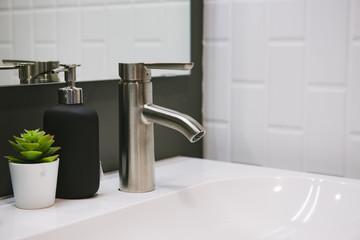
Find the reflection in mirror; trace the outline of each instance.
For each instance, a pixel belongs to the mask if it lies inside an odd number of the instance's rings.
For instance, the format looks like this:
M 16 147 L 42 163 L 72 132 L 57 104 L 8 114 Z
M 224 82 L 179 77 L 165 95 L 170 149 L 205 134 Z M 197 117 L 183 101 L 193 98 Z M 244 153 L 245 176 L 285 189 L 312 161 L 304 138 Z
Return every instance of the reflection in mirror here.
M 22 1 L 0 0 L 0 60 L 7 59 L 18 59 L 43 62 L 56 61 L 67 64 L 77 63 L 82 65 L 78 70 L 78 80 L 118 79 L 118 62 L 190 62 L 190 0 L 155 0 L 150 2 L 109 0 L 105 4 L 103 0 L 63 1 Z M 20 83 L 18 70 L 2 70 L 0 74 L 0 85 L 11 85 Z M 157 76 L 170 74 L 174 76 L 174 72 L 158 71 L 153 70 L 152 76 Z M 183 70 L 179 71 L 177 75 L 184 74 Z
M 0 70 L 18 70 L 18 77 L 20 84 L 31 84 L 44 83 L 59 82 L 60 80 L 57 74 L 52 74 L 52 70 L 59 67 L 59 61 L 49 61 L 45 62 L 41 61 L 17 60 L 2 59 L 2 63 L 7 65 L 0 66 Z

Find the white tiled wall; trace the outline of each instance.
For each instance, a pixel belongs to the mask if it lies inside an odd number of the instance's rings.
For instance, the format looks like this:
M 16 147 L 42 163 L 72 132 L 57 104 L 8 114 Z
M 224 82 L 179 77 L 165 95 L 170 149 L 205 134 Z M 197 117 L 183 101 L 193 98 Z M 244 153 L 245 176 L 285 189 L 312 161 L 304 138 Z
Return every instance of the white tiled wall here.
M 205 139 L 205 157 L 225 161 L 239 162 L 265 166 L 351 177 L 360 179 L 360 0 L 205 0 L 204 11 L 204 118 L 208 133 Z
M 117 62 L 190 62 L 190 0 L 53 0 L 0 0 L 0 59 L 25 59 L 42 61 L 59 60 L 63 63 L 78 63 L 82 64 L 78 71 L 78 79 L 86 80 L 118 78 Z M 17 83 L 16 71 L 0 71 L 0 85 Z M 152 75 L 161 75 L 166 73 L 154 70 Z M 175 74 L 184 74 L 182 71 Z

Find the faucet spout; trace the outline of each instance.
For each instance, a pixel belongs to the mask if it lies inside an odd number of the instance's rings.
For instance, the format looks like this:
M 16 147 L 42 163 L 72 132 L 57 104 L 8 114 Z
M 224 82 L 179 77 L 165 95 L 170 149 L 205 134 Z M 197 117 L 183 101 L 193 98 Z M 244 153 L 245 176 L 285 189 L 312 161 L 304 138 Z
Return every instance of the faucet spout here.
M 199 140 L 203 137 L 205 133 L 205 129 L 203 128 L 201 124 L 191 117 L 185 114 L 166 108 L 152 104 L 145 104 L 143 108 L 143 115 L 146 119 L 148 121 L 162 125 L 176 130 L 181 133 L 192 143 L 193 143 Z

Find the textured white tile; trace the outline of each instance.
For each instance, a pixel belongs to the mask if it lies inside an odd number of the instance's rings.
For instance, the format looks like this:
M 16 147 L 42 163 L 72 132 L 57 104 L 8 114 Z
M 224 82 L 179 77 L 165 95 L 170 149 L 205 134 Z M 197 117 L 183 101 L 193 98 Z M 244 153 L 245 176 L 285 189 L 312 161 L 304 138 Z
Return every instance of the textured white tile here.
M 11 7 L 11 0 L 1 0 L 0 3 L 0 10 L 4 10 L 12 8 Z
M 104 4 L 105 0 L 81 0 L 81 5 L 85 6 L 88 5 L 100 5 Z
M 34 47 L 34 57 L 36 60 L 43 61 L 49 61 L 54 60 L 54 61 L 58 60 L 57 55 L 57 48 L 55 44 L 49 45 L 41 45 L 41 44 L 39 45 Z
M 233 2 L 232 15 L 233 20 L 232 33 L 233 38 L 232 71 L 233 78 L 236 79 L 254 80 L 264 79 L 266 75 L 266 29 L 265 25 L 266 9 L 266 3 L 263 1 L 247 1 L 243 2 Z
M 168 62 L 190 62 L 190 2 L 188 1 L 182 1 L 180 2 L 172 2 L 163 4 L 164 10 L 164 17 L 167 21 L 163 21 L 163 29 L 162 42 L 164 50 L 163 61 Z
M 104 41 L 106 32 L 105 33 L 106 25 L 106 12 L 104 8 L 102 7 L 98 7 L 94 8 L 83 8 L 82 15 L 82 37 L 83 41 Z M 119 33 L 121 33 L 121 29 L 118 29 Z M 117 31 L 117 29 L 113 29 L 113 31 Z
M 39 11 L 35 11 L 34 14 L 34 38 L 35 42 L 55 42 L 57 38 L 56 29 L 56 15 L 54 10 L 43 10 Z
M 12 39 L 11 20 L 11 15 L 8 13 L 4 12 L 0 12 L 0 43 L 10 43 Z
M 107 51 L 108 67 L 107 69 L 109 77 L 118 78 L 118 63 L 123 62 L 130 62 L 134 60 L 128 57 L 134 55 L 133 41 L 134 41 L 133 21 L 133 7 L 126 5 L 122 6 L 107 8 L 107 22 L 106 26 L 107 36 L 107 44 L 108 48 Z M 118 31 L 114 31 L 114 29 L 121 29 L 120 35 Z M 121 34 L 121 32 L 125 32 L 128 34 Z
M 82 59 L 82 64 L 81 68 L 82 72 L 82 80 L 91 80 L 106 79 L 106 68 L 107 70 L 106 64 L 107 66 L 106 57 L 106 49 L 103 45 L 102 47 L 100 44 L 97 46 L 84 46 L 83 48 Z
M 359 82 L 360 76 L 360 45 L 352 45 L 351 47 L 349 64 L 350 68 L 349 75 L 350 82 L 349 93 L 349 132 L 360 132 L 360 80 Z
M 315 1 L 308 1 L 308 6 L 307 47 L 307 64 L 309 83 L 323 83 L 340 84 L 345 83 L 346 57 L 346 53 L 348 30 L 347 26 L 348 20 L 348 1 L 338 0 L 319 0 Z
M 351 2 L 351 6 L 353 11 L 353 15 L 351 19 L 352 19 L 352 25 L 354 26 L 353 35 L 352 37 L 355 38 L 360 38 L 360 0 L 354 0 Z
M 229 39 L 230 35 L 230 10 L 231 10 L 230 6 L 230 2 L 226 1 L 219 2 L 204 2 L 204 39 Z
M 33 46 L 32 45 L 33 37 L 32 16 L 31 12 L 18 12 L 20 13 L 15 12 L 13 16 L 13 51 L 14 55 L 13 56 L 14 58 L 23 59 L 31 59 L 33 58 L 32 51 Z
M 276 0 L 269 3 L 269 30 L 271 38 L 304 38 L 305 30 L 305 5 L 304 0 Z
M 0 88 L 3 84 L 4 85 L 19 84 L 19 80 L 14 77 L 12 71 L 12 70 L 5 71 L 3 70 L 1 71 L 0 72 L 0 80 L 1 78 L 0 84 Z
M 203 58 L 203 104 L 204 118 L 208 119 L 225 121 L 229 121 L 230 109 L 230 93 L 231 89 L 230 64 L 230 53 L 231 49 L 228 43 L 222 44 L 218 44 L 204 43 Z
M 303 74 L 304 52 L 303 46 L 281 45 L 276 46 L 271 46 L 269 53 L 270 58 L 269 63 L 269 106 L 270 124 L 292 126 L 303 126 L 304 110 L 304 99 L 305 83 Z
M 230 116 L 231 152 L 231 160 L 261 165 L 265 164 L 276 167 L 310 171 L 328 174 L 343 175 L 345 162 L 345 135 L 350 132 L 360 133 L 360 82 L 359 36 L 360 30 L 360 0 L 319 0 L 315 1 L 295 0 L 250 1 L 249 0 L 231 1 L 231 62 L 232 84 Z M 211 34 L 217 34 L 216 30 L 208 31 L 220 23 L 211 21 L 213 16 L 223 14 L 221 6 L 229 1 L 205 1 L 205 12 L 204 18 L 213 26 L 204 26 L 204 116 L 206 120 L 206 100 L 218 86 L 212 85 L 206 86 L 206 68 L 209 63 L 216 62 L 208 52 L 209 40 L 213 40 Z M 356 175 L 356 166 L 359 162 L 357 146 L 353 147 L 350 143 L 347 150 L 347 163 L 346 171 L 351 175 Z M 205 151 L 219 152 L 219 148 L 209 140 Z M 215 119 L 221 122 L 209 127 L 222 125 L 227 120 Z M 221 97 L 214 96 L 213 102 L 222 101 Z M 220 114 L 223 110 L 214 110 L 213 115 Z M 349 80 L 349 87 L 345 88 L 347 76 Z M 270 123 L 269 136 L 266 127 Z M 215 40 L 225 38 L 214 36 Z M 220 30 L 226 32 L 226 26 Z M 354 171 L 349 170 L 353 165 Z M 348 102 L 348 109 L 344 108 Z M 310 85 L 310 90 L 305 89 Z M 218 74 L 215 68 L 214 74 Z
M 13 0 L 12 3 L 13 8 L 17 9 L 28 8 L 32 7 L 32 1 L 28 0 Z
M 60 6 L 78 6 L 79 4 L 79 0 L 57 0 L 57 5 Z
M 359 135 L 354 137 L 350 136 L 347 140 L 347 152 L 346 157 L 347 155 L 346 163 L 345 174 L 346 177 L 355 178 L 360 178 L 360 139 Z
M 0 80 L 0 85 L 7 85 L 12 84 L 19 83 L 18 77 L 18 71 L 16 70 L 1 70 L 0 72 L 0 76 L 1 82 Z M 11 47 L 0 46 L 0 61 L 2 61 L 4 59 L 11 59 L 12 55 L 11 54 L 12 50 Z M 4 65 L 2 64 L 0 64 L 0 65 Z
M 116 3 L 121 4 L 132 2 L 131 1 L 131 0 L 109 0 L 105 1 L 109 4 L 109 3 L 112 4 L 118 4 Z
M 204 122 L 204 126 L 206 130 L 206 134 L 204 137 L 204 157 L 209 159 L 224 161 L 230 162 L 230 152 L 229 137 L 230 139 L 229 132 L 229 126 L 226 124 L 221 124 L 210 122 Z
M 149 4 L 136 4 L 135 7 L 134 21 L 135 35 L 135 41 L 161 41 L 162 35 L 161 26 L 163 25 L 163 21 L 167 21 L 164 18 L 164 13 L 163 9 L 162 4 L 158 3 L 153 3 Z M 170 33 L 165 33 L 168 34 Z
M 231 134 L 231 158 L 233 162 L 238 162 L 259 165 L 263 165 L 266 160 L 266 130 L 266 93 L 265 88 L 261 87 L 243 87 L 235 86 L 232 90 L 232 103 Z
M 106 49 L 105 60 L 109 63 L 101 75 L 107 78 L 117 77 L 117 62 L 147 61 L 160 62 L 190 62 L 190 0 L 184 0 L 166 1 L 162 0 L 146 1 L 122 0 L 16 0 L 0 0 L 1 15 L 4 10 L 14 15 L 9 18 L 13 20 L 11 25 L 6 25 L 8 18 L 0 17 L 0 43 L 9 44 L 12 36 L 17 37 L 14 43 L 14 57 L 28 59 L 41 56 L 57 56 L 61 62 L 76 63 L 81 63 L 83 56 L 83 46 L 95 45 L 100 44 Z M 164 73 L 158 73 L 154 70 L 153 77 L 157 74 L 171 75 L 176 74 L 181 75 L 191 73 L 187 71 L 171 71 Z M 44 49 L 49 48 L 51 44 L 56 44 L 56 49 L 48 52 L 43 52 Z M 80 67 L 78 77 L 83 73 Z M 10 9 L 14 6 L 14 11 L 8 11 Z M 9 32 L 13 28 L 13 33 Z
M 134 56 L 132 57 L 132 61 L 135 62 L 161 62 L 162 57 L 164 53 L 163 50 L 164 50 L 163 46 L 161 42 L 152 42 L 148 43 L 144 42 L 139 42 L 135 44 L 134 45 Z M 154 76 L 154 72 L 158 72 L 156 70 L 152 70 L 152 76 Z
M 57 17 L 57 21 L 62 24 L 58 24 L 58 40 L 57 38 L 58 54 L 59 60 L 63 63 L 74 63 L 81 64 L 81 30 L 80 32 L 81 27 L 81 23 L 80 10 L 76 9 L 70 10 L 58 10 Z
M 267 166 L 271 167 L 287 169 L 293 170 L 300 171 L 302 170 L 303 148 L 303 136 L 302 132 L 294 132 L 283 130 L 274 130 L 270 129 L 268 135 L 269 140 L 269 144 Z
M 38 8 L 51 7 L 55 6 L 55 0 L 33 0 L 34 6 L 34 7 Z
M 158 3 L 162 1 L 163 0 L 133 0 L 136 4 L 143 3 Z
M 309 91 L 308 96 L 308 103 L 307 120 L 305 128 L 305 170 L 312 172 L 314 172 L 337 175 L 343 175 L 344 150 L 345 132 L 345 93 L 342 91 Z
M 11 58 L 11 54 L 12 50 L 11 46 L 1 46 L 0 44 L 0 61 L 4 60 L 2 59 L 7 59 Z M 0 73 L 3 72 L 8 72 L 6 71 L 0 71 Z M 2 65 L 1 63 L 0 65 Z

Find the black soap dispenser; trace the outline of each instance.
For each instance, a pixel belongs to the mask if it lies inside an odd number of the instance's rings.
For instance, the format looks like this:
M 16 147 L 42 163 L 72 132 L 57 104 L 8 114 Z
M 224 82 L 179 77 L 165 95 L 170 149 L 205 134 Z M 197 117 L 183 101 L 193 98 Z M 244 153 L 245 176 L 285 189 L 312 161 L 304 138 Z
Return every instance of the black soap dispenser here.
M 66 87 L 58 89 L 58 96 L 59 104 L 46 110 L 43 118 L 44 130 L 56 137 L 57 145 L 61 146 L 60 155 L 59 168 L 56 197 L 60 198 L 73 199 L 92 197 L 98 191 L 100 174 L 99 151 L 99 137 L 98 116 L 95 110 L 87 106 L 83 105 L 83 93 L 81 88 L 75 87 L 76 73 L 76 67 L 81 65 L 61 65 L 62 67 L 53 70 L 53 73 L 64 72 L 65 74 Z

